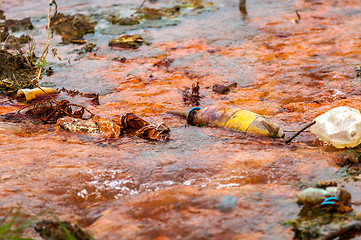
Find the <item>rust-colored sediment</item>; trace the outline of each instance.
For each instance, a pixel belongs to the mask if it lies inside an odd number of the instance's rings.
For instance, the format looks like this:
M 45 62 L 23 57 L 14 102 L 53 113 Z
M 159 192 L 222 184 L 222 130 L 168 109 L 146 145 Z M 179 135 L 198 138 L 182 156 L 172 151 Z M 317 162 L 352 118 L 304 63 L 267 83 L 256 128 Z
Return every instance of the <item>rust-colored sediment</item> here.
M 299 211 L 295 196 L 301 185 L 330 179 L 337 169 L 337 151 L 320 143 L 314 135 L 304 132 L 289 146 L 281 140 L 250 136 L 220 129 L 185 127 L 185 119 L 166 114 L 166 110 L 185 111 L 192 107 L 184 105 L 180 90 L 196 82 L 200 84 L 201 105 L 236 106 L 264 115 L 287 130 L 299 129 L 318 115 L 332 108 L 343 105 L 361 109 L 360 86 L 353 67 L 360 64 L 361 47 L 359 14 L 361 9 L 358 1 L 309 1 L 291 1 L 302 17 L 297 25 L 291 20 L 298 17 L 292 10 L 266 9 L 270 14 L 263 16 L 252 12 L 254 5 L 248 9 L 247 24 L 258 31 L 238 45 L 219 46 L 205 39 L 157 42 L 134 51 L 145 51 L 151 47 L 162 53 L 138 58 L 128 58 L 119 62 L 113 60 L 106 54 L 90 55 L 80 61 L 109 61 L 108 66 L 98 73 L 105 82 L 114 87 L 111 92 L 100 96 L 100 106 L 88 106 L 93 113 L 108 118 L 131 111 L 148 122 L 165 122 L 171 126 L 171 142 L 156 143 L 134 137 L 125 137 L 109 142 L 87 135 L 78 135 L 62 130 L 47 130 L 25 136 L 0 132 L 0 169 L 1 179 L 0 190 L 1 208 L 4 212 L 24 199 L 24 209 L 33 215 L 46 208 L 53 209 L 60 219 L 78 223 L 93 233 L 96 239 L 259 239 L 264 238 L 291 239 L 293 235 L 291 228 L 283 225 L 285 221 L 296 218 Z M 239 85 L 226 95 L 220 95 L 212 91 L 213 84 L 231 84 L 234 80 L 234 71 L 224 70 L 226 77 L 220 74 L 225 68 L 211 64 L 214 59 L 224 59 L 225 67 L 228 59 L 240 59 L 238 67 L 244 69 L 244 74 L 239 77 Z M 343 183 L 350 191 L 355 202 L 361 201 L 361 196 L 357 191 L 359 183 Z M 0 102 L 0 115 L 20 109 L 20 105 Z M 229 208 L 221 203 L 224 196 L 233 196 L 237 201 Z M 84 101 L 74 97 L 72 101 Z M 356 213 L 361 210 L 355 206 Z

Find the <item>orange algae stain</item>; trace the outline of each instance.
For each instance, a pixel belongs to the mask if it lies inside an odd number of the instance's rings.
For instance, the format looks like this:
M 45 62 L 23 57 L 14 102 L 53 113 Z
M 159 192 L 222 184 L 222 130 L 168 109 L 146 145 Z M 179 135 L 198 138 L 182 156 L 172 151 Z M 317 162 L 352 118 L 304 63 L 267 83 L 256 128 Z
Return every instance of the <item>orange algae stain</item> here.
M 0 105 L 0 115 L 6 114 L 7 113 L 14 112 L 19 110 L 26 105 L 21 104 L 18 104 L 16 105 Z
M 290 216 L 297 216 L 299 210 L 295 203 L 296 184 L 305 178 L 314 181 L 326 178 L 339 168 L 333 164 L 335 154 L 318 150 L 321 146 L 310 133 L 304 133 L 289 146 L 277 140 L 257 138 L 218 129 L 177 128 L 170 144 L 156 144 L 125 137 L 110 143 L 61 131 L 36 138 L 20 138 L 9 134 L 1 136 L 2 163 L 8 167 L 2 179 L 3 198 L 13 203 L 19 202 L 24 195 L 30 198 L 29 207 L 35 213 L 45 207 L 54 208 L 61 217 L 71 220 L 82 218 L 88 219 L 87 226 L 96 221 L 89 227 L 94 233 L 96 239 L 175 239 L 179 238 L 202 239 L 257 239 L 271 235 L 291 239 L 293 235 L 290 229 L 283 229 L 280 222 Z M 101 97 L 101 106 L 90 108 L 93 112 L 105 117 L 133 112 L 151 122 L 165 119 L 175 127 L 184 126 L 184 120 L 164 114 L 168 110 L 187 110 L 191 107 L 184 105 L 179 90 L 198 81 L 201 87 L 201 94 L 205 96 L 201 106 L 210 104 L 241 107 L 272 118 L 291 130 L 299 129 L 303 122 L 309 122 L 316 116 L 336 106 L 345 105 L 361 109 L 360 93 L 353 69 L 354 64 L 359 63 L 360 45 L 356 32 L 360 32 L 359 23 L 351 16 L 335 16 L 331 11 L 338 7 L 359 7 L 356 1 L 322 2 L 322 6 L 314 5 L 309 1 L 297 1 L 302 18 L 299 24 L 293 24 L 294 12 L 266 18 L 249 18 L 250 23 L 259 25 L 259 35 L 246 41 L 238 47 L 216 47 L 202 40 L 194 40 L 162 43 L 154 46 L 163 50 L 164 54 L 156 56 L 128 59 L 123 63 L 113 63 L 102 73 L 103 78 L 115 85 L 112 92 Z M 228 95 L 216 95 L 210 88 L 213 84 L 228 81 L 215 73 L 222 70 L 207 66 L 206 52 L 227 57 L 240 57 L 239 67 L 246 65 L 247 73 L 239 78 L 250 77 L 251 84 L 233 89 Z M 198 60 L 186 66 L 167 65 L 164 61 L 181 59 L 198 53 L 203 54 Z M 227 213 L 219 205 L 224 195 L 234 195 L 237 199 L 236 205 Z M 177 186 L 169 188 L 165 185 L 148 189 L 144 187 L 167 180 L 172 179 Z M 87 60 L 105 60 L 107 56 L 88 55 Z M 16 110 L 12 107 L 0 107 L 0 114 Z M 210 144 L 204 148 L 197 144 Z M 172 153 L 178 148 L 180 152 Z
M 293 13 L 282 14 L 272 20 L 265 18 L 255 18 L 251 19 L 255 24 L 259 23 L 265 34 L 256 37 L 237 48 L 223 48 L 210 46 L 205 41 L 191 40 L 183 42 L 171 42 L 155 45 L 155 47 L 165 50 L 165 54 L 152 58 L 132 59 L 118 69 L 122 73 L 123 79 L 127 79 L 126 74 L 135 70 L 132 69 L 141 67 L 140 75 L 136 76 L 137 81 L 119 81 L 120 91 L 135 88 L 144 88 L 136 95 L 146 102 L 152 97 L 157 97 L 166 103 L 169 96 L 179 95 L 178 90 L 194 81 L 199 81 L 201 86 L 209 87 L 222 80 L 215 76 L 210 71 L 205 75 L 198 71 L 196 65 L 192 68 L 175 67 L 160 68 L 157 64 L 160 59 L 178 59 L 196 52 L 212 51 L 225 56 L 244 56 L 253 60 L 255 64 L 250 68 L 255 74 L 253 81 L 257 87 L 254 91 L 267 92 L 267 96 L 247 95 L 248 89 L 239 89 L 235 90 L 238 96 L 232 95 L 225 97 L 232 104 L 240 104 L 270 115 L 279 113 L 286 114 L 289 108 L 294 114 L 296 105 L 301 105 L 298 110 L 309 111 L 314 111 L 315 107 L 314 101 L 323 104 L 332 104 L 335 99 L 341 99 L 353 90 L 354 83 L 345 87 L 340 86 L 340 82 L 349 81 L 353 79 L 352 64 L 356 63 L 356 56 L 360 50 L 360 43 L 355 35 L 356 31 L 342 31 L 342 26 L 357 30 L 359 29 L 358 22 L 351 15 L 350 21 L 346 21 L 347 17 L 338 15 L 330 17 L 330 12 L 335 6 L 331 4 L 324 4 L 328 7 L 315 5 L 313 11 L 301 11 L 302 18 L 299 24 L 292 23 Z M 227 104 L 227 101 L 220 101 L 218 96 L 207 90 L 203 90 L 207 96 L 212 98 L 220 104 Z M 164 103 L 164 108 L 182 108 L 182 104 L 179 100 L 170 105 Z M 262 100 L 272 110 L 263 111 L 251 106 L 262 105 Z M 172 86 L 168 89 L 163 91 L 152 90 L 164 86 L 167 82 Z M 198 72 L 196 77 L 189 75 L 189 71 Z M 349 58 L 344 66 L 345 59 L 336 59 L 340 56 Z M 319 92 L 320 87 L 331 90 Z M 281 109 L 280 105 L 294 104 Z M 328 26 L 324 28 L 314 28 L 318 25 Z M 352 2 L 346 2 L 346 6 L 352 6 Z M 112 69 L 114 74 L 119 74 L 116 69 Z M 336 91 L 342 91 L 341 95 L 337 95 Z M 273 24 L 261 24 L 268 21 Z M 113 79 L 120 79 L 115 75 Z M 113 77 L 109 74 L 108 79 Z M 151 74 L 153 78 L 149 81 Z
M 249 42 L 244 43 L 242 47 L 258 57 L 259 61 L 254 68 L 257 80 L 261 83 L 260 90 L 265 89 L 271 93 L 264 100 L 269 101 L 274 101 L 284 104 L 293 104 L 293 108 L 286 105 L 285 111 L 281 114 L 287 114 L 288 108 L 294 113 L 296 105 L 303 105 L 299 114 L 310 111 L 314 111 L 318 108 L 312 101 L 319 102 L 318 106 L 325 104 L 332 106 L 338 106 L 334 103 L 342 104 L 350 93 L 355 92 L 356 81 L 353 66 L 357 63 L 361 45 L 360 41 L 355 41 L 357 33 L 360 27 L 356 18 L 329 14 L 335 9 L 332 4 L 329 8 L 317 12 L 317 19 L 311 11 L 301 11 L 302 18 L 299 24 L 285 23 L 291 17 L 287 15 L 278 16 L 285 21 L 273 21 L 273 25 L 261 25 L 268 19 L 252 19 L 256 22 L 260 21 L 259 25 L 267 34 L 253 39 Z M 315 24 L 325 25 L 325 29 L 312 29 Z M 323 9 L 323 5 L 316 5 L 313 10 Z M 345 6 L 353 6 L 353 2 L 346 2 Z M 322 92 L 318 91 L 321 86 L 324 90 Z M 353 30 L 344 32 L 345 28 Z M 303 68 L 308 65 L 308 70 Z M 334 101 L 338 99 L 342 101 Z

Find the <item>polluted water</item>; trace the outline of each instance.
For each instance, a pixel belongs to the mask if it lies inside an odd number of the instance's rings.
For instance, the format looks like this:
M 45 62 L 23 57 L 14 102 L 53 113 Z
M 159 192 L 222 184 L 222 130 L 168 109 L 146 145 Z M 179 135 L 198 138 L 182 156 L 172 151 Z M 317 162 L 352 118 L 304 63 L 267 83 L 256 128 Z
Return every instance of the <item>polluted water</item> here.
M 335 181 L 338 189 L 351 194 L 351 199 L 338 204 L 347 211 L 336 212 L 352 222 L 360 212 L 359 148 L 340 149 L 323 141 L 309 131 L 305 131 L 288 144 L 283 141 L 317 117 L 336 107 L 345 106 L 361 109 L 358 69 L 361 54 L 360 23 L 361 6 L 358 1 L 319 1 L 297 0 L 269 1 L 207 0 L 199 1 L 177 0 L 140 1 L 122 0 L 89 1 L 71 0 L 56 1 L 51 8 L 52 28 L 46 61 L 38 61 L 47 45 L 47 33 L 49 0 L 0 1 L 2 34 L 0 57 L 2 63 L 24 62 L 5 68 L 1 65 L 0 88 L 0 220 L 21 204 L 24 219 L 46 211 L 22 235 L 36 240 L 49 235 L 48 229 L 63 229 L 55 222 L 61 222 L 72 231 L 97 239 L 293 239 L 307 224 L 297 225 L 302 207 L 298 203 L 297 194 L 324 181 Z M 187 112 L 194 107 L 208 109 L 212 106 L 222 109 L 242 109 L 257 119 L 261 116 L 274 126 L 270 128 L 276 137 L 234 131 L 225 127 L 188 125 L 185 118 L 167 112 Z M 37 77 L 40 65 L 44 69 L 38 82 L 39 87 L 56 89 L 56 94 L 27 102 L 15 98 L 19 89 L 34 89 L 38 87 L 32 80 Z M 132 113 L 150 125 L 136 134 L 139 129 L 122 134 L 114 119 Z M 13 35 L 17 38 L 27 34 L 32 41 L 11 46 L 3 35 Z M 34 28 L 10 28 L 12 21 L 29 18 Z M 198 83 L 200 94 L 193 100 L 184 102 L 183 96 L 192 97 L 193 92 L 184 90 Z M 84 131 L 69 131 L 84 123 L 73 118 L 88 121 L 94 116 L 100 117 L 94 122 L 87 122 Z M 211 88 L 216 85 L 229 86 L 234 83 L 238 84 L 221 94 Z M 318 236 L 327 236 L 338 229 L 324 227 Z M 104 132 L 117 137 L 101 137 L 99 125 Z M 334 194 L 325 194 L 323 198 L 340 197 L 339 191 Z M 332 208 L 336 200 L 329 199 L 325 207 Z M 164 137 L 161 141 L 139 136 Z M 321 214 L 317 205 L 311 214 Z M 327 226 L 322 222 L 313 222 L 317 225 Z M 19 45 L 23 55 L 18 57 Z

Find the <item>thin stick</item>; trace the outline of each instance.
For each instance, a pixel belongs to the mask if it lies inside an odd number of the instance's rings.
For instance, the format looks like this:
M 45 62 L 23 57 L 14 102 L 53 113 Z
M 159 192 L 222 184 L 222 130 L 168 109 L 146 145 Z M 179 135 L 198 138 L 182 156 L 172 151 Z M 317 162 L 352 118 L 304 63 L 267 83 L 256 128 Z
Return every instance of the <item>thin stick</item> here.
M 131 13 L 131 18 L 134 14 L 138 13 L 138 11 L 142 8 L 146 1 L 147 0 L 143 0 L 142 4 L 141 4 L 137 10 L 132 14 Z
M 298 130 L 282 130 L 285 132 L 292 132 L 290 133 L 294 132 L 298 132 Z M 309 130 L 305 130 L 304 132 L 309 132 Z
M 187 112 L 183 112 L 179 111 L 168 110 L 167 112 L 166 110 L 166 113 L 174 115 L 183 117 L 187 117 Z
M 290 142 L 301 133 L 306 130 L 306 129 L 310 127 L 316 123 L 316 121 L 314 121 L 308 124 L 303 128 L 296 133 L 292 136 L 286 140 L 285 139 L 285 143 L 289 143 Z
M 53 48 L 52 47 L 50 44 L 51 40 L 50 34 L 51 28 L 51 10 L 54 3 L 55 7 L 54 16 L 56 15 L 57 11 L 57 4 L 55 0 L 50 0 L 48 11 L 47 21 L 47 32 L 46 45 L 44 51 L 43 51 L 41 56 L 40 59 L 45 60 L 47 56 L 49 47 Z M 39 86 L 39 82 L 40 78 L 43 68 L 42 64 L 39 68 L 38 74 L 34 80 L 37 80 L 37 87 L 47 95 L 58 104 L 59 104 L 59 101 L 46 92 L 46 91 Z M 69 104 L 71 105 L 80 107 L 84 109 L 90 113 L 91 115 L 95 115 L 91 112 L 86 108 L 82 106 L 74 104 Z M 66 114 L 66 115 L 71 116 L 70 112 L 69 114 L 65 109 L 59 109 Z
M 2 49 L 3 51 L 5 49 L 5 45 L 7 41 L 11 35 L 9 34 L 6 38 L 3 44 Z
M 55 1 L 54 0 L 50 0 L 48 11 L 47 22 L 48 20 L 47 29 L 47 34 L 46 45 L 44 51 L 43 51 L 41 56 L 40 59 L 43 60 L 46 58 L 48 51 L 50 43 L 50 32 L 51 18 L 50 20 L 51 10 L 52 6 Z M 39 68 L 37 76 L 35 77 L 33 81 L 37 81 L 37 84 L 40 89 L 45 92 L 38 84 L 39 80 L 41 76 L 41 74 L 43 70 L 43 66 L 41 65 Z

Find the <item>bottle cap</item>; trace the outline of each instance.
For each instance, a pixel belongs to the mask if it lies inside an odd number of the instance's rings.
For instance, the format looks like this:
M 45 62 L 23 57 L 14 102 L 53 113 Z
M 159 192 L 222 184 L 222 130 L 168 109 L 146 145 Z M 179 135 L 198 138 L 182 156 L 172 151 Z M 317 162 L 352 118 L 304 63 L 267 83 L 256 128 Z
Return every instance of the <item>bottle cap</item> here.
M 194 125 L 193 122 L 193 118 L 194 114 L 200 110 L 202 109 L 199 107 L 194 107 L 190 109 L 187 115 L 187 123 L 190 125 Z

